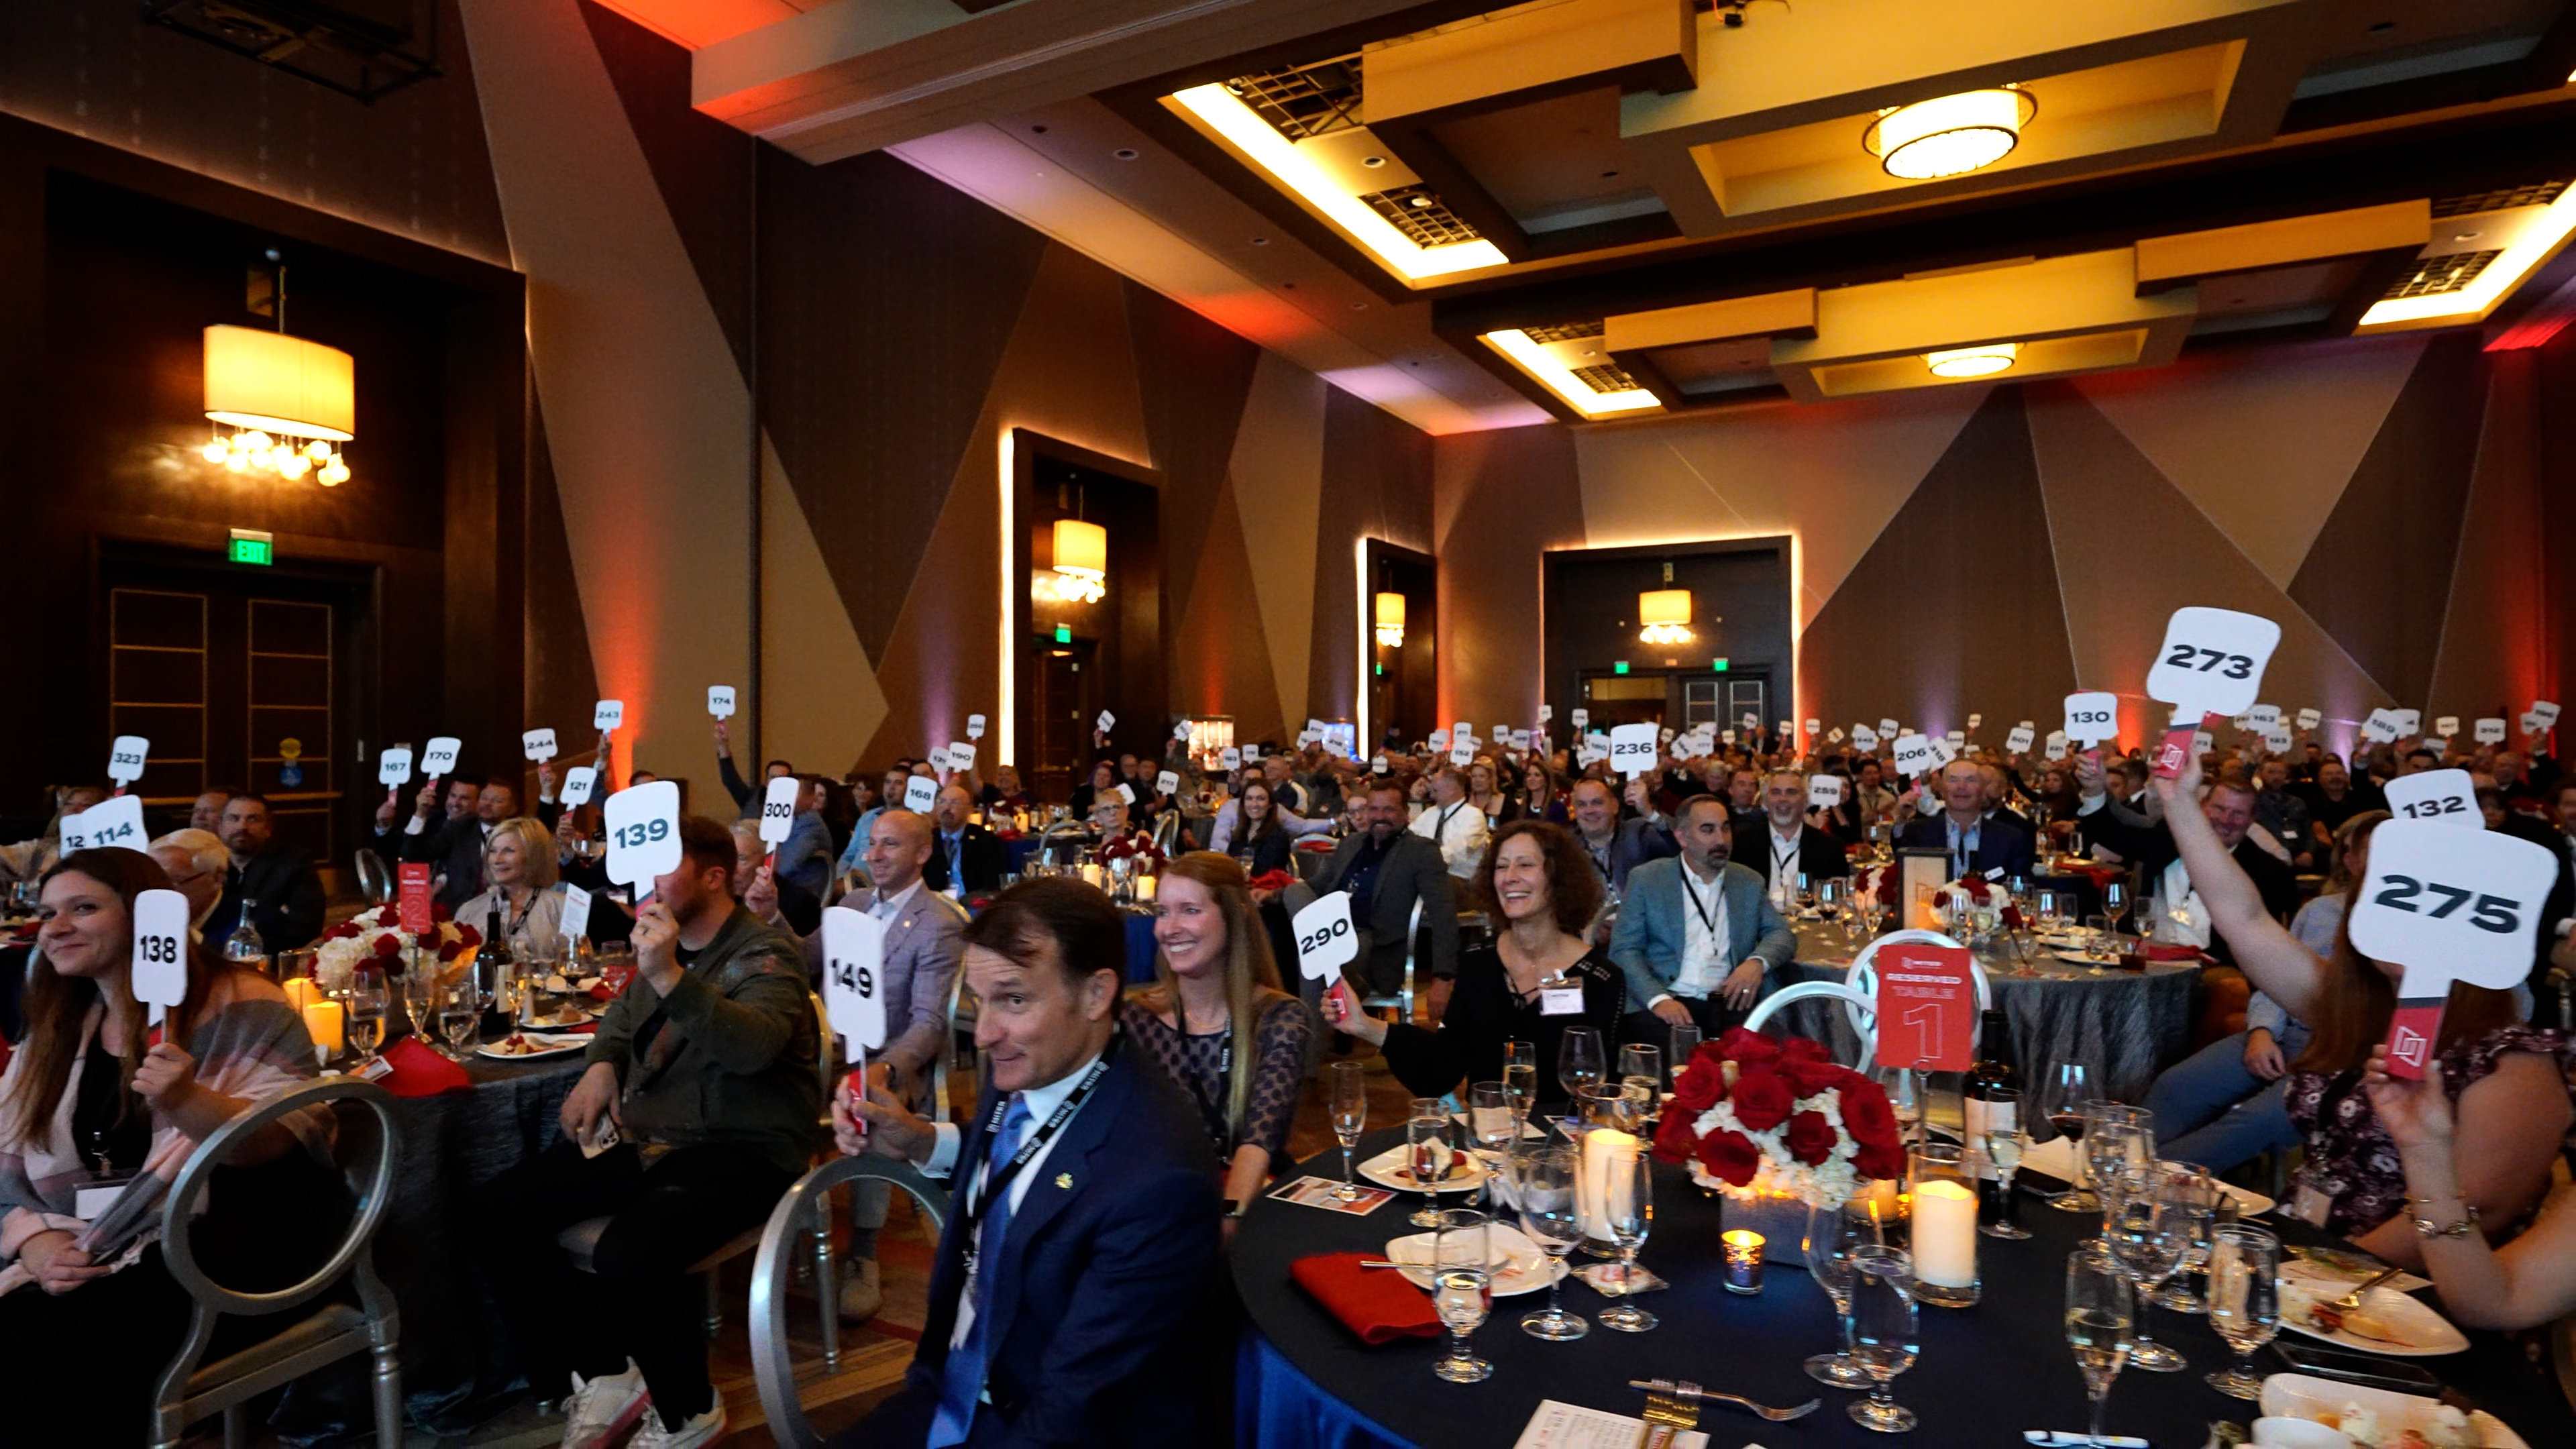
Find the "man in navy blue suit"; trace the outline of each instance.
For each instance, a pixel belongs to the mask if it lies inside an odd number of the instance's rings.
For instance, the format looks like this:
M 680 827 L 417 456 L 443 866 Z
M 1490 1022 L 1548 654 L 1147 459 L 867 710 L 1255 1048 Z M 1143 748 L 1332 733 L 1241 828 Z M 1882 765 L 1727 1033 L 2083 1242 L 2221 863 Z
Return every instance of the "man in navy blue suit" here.
M 952 1208 L 935 1259 L 924 1331 L 904 1389 L 834 1445 L 916 1446 L 1055 1444 L 1181 1445 L 1200 1441 L 1211 1329 L 1203 1310 L 1220 1249 L 1222 1205 L 1213 1158 L 1194 1110 L 1156 1066 L 1120 1037 L 1116 1024 L 1125 948 L 1121 917 L 1100 891 L 1071 878 L 1048 876 L 1012 886 L 965 929 L 962 969 L 979 1002 L 977 1043 L 991 1061 L 975 1121 L 965 1129 L 921 1121 L 880 1089 L 855 1102 L 845 1089 L 833 1101 L 841 1149 L 909 1160 L 952 1183 Z
M 1999 869 L 2002 878 L 2032 874 L 2035 846 L 2031 834 L 2000 815 L 1986 815 L 1986 787 L 1978 764 L 1959 758 L 1942 768 L 1937 783 L 1945 808 L 1941 813 L 1908 823 L 1899 834 L 1899 847 L 1946 849 L 1951 857 L 1948 878 L 1984 877 Z

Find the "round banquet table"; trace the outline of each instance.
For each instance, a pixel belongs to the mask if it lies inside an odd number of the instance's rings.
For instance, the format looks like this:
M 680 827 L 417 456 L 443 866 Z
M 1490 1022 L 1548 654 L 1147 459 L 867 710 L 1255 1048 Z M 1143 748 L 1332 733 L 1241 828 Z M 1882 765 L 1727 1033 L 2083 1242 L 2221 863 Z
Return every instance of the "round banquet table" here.
M 2058 1212 L 2025 1195 L 2018 1218 L 2035 1236 L 2021 1243 L 1978 1238 L 1983 1301 L 1972 1309 L 1921 1308 L 1919 1360 L 1893 1383 L 1894 1397 L 1921 1417 L 1911 1435 L 1885 1436 L 1862 1429 L 1844 1411 L 1853 1393 L 1820 1385 L 1802 1371 L 1806 1356 L 1832 1348 L 1838 1334 L 1827 1297 L 1798 1267 L 1768 1263 L 1759 1295 L 1730 1295 L 1721 1284 L 1719 1207 L 1675 1168 L 1657 1168 L 1655 1225 L 1640 1260 L 1672 1285 L 1640 1300 L 1661 1322 L 1641 1335 L 1600 1328 L 1574 1343 L 1547 1343 L 1522 1332 L 1517 1320 L 1544 1304 L 1544 1293 L 1498 1300 L 1472 1346 L 1495 1370 L 1482 1384 L 1449 1385 L 1431 1372 L 1445 1339 L 1410 1339 L 1368 1348 L 1291 1281 L 1290 1263 L 1319 1252 L 1382 1251 L 1389 1240 L 1416 1231 L 1404 1222 L 1420 1199 L 1404 1193 L 1362 1218 L 1263 1197 L 1242 1220 L 1229 1257 L 1247 1321 L 1238 1360 L 1236 1441 L 1269 1449 L 1348 1449 L 1408 1445 L 1511 1445 L 1543 1398 L 1634 1416 L 1644 1404 L 1630 1379 L 1674 1377 L 1784 1408 L 1821 1397 L 1823 1407 L 1793 1424 L 1770 1424 L 1721 1403 L 1704 1406 L 1700 1424 L 1716 1449 L 1747 1445 L 1929 1446 L 2017 1443 L 2024 1428 L 2084 1431 L 2088 1404 L 2061 1327 L 2064 1263 L 2078 1241 L 2099 1228 L 2093 1215 Z M 2122 1372 L 2108 1399 L 2106 1434 L 2144 1436 L 2157 1449 L 2199 1449 L 2215 1419 L 2251 1422 L 2255 1406 L 2209 1389 L 2200 1376 L 2231 1357 L 2204 1318 L 2155 1310 L 2151 1330 L 2190 1360 L 2185 1373 Z M 2576 1414 L 2502 1336 L 2473 1332 L 2467 1352 L 2415 1360 L 2512 1427 L 2532 1446 L 2576 1444 Z M 1608 1301 L 1572 1277 L 1560 1289 L 1567 1308 L 1593 1320 Z M 1289 1170 L 1339 1180 L 1338 1148 Z M 2265 1217 L 2288 1243 L 2325 1242 L 2323 1234 Z M 1393 1129 L 1363 1139 L 1360 1160 L 1402 1141 Z
M 2034 1064 L 2076 1059 L 2094 1067 L 2107 1096 L 2124 1101 L 2142 1100 L 2156 1073 L 2188 1049 L 2199 966 L 2192 962 L 2153 962 L 2142 971 L 2088 968 L 2044 955 L 2025 965 L 2007 947 L 1978 951 L 1997 1005 L 2006 1013 L 2015 1061 L 2022 1063 L 2025 1082 L 2036 1082 Z M 1780 975 L 1783 984 L 1815 980 L 1844 981 L 1855 949 L 1839 930 L 1800 922 L 1798 958 Z M 1843 1062 L 1855 1060 L 1858 1041 L 1840 1004 L 1792 1003 L 1783 1014 L 1792 1031 L 1826 1042 Z
M 510 1360 L 506 1327 L 467 1251 L 471 1196 L 496 1174 L 541 1151 L 557 1138 L 560 1107 L 583 1068 L 581 1054 L 535 1061 L 502 1061 L 469 1054 L 463 1063 L 473 1086 L 436 1096 L 396 1098 L 394 1108 L 403 1136 L 403 1153 L 374 1247 L 375 1265 L 401 1308 L 403 1391 L 409 1423 L 444 1436 L 466 1433 L 503 1407 L 519 1372 Z M 371 1434 L 372 1417 L 362 1356 L 292 1383 L 271 1423 L 281 1438 L 306 1441 Z

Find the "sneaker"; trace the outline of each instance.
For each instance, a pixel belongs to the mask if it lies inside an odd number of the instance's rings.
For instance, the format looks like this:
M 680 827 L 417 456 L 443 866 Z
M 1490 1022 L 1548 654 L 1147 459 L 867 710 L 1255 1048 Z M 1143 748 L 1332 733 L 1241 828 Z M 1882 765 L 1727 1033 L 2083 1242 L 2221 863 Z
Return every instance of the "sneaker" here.
M 882 1300 L 879 1263 L 875 1260 L 862 1258 L 848 1262 L 838 1293 L 838 1312 L 841 1319 L 854 1322 L 866 1321 L 877 1314 Z
M 560 1405 L 566 1421 L 563 1449 L 598 1449 L 612 1443 L 650 1409 L 650 1395 L 640 1370 L 630 1358 L 624 1372 L 585 1380 L 578 1374 L 573 1375 L 573 1391 Z
M 667 1429 L 658 1413 L 646 1414 L 643 1426 L 629 1444 L 627 1449 L 694 1449 L 716 1443 L 727 1431 L 727 1417 L 720 1391 L 716 1393 L 708 1410 L 686 1421 L 677 1430 Z

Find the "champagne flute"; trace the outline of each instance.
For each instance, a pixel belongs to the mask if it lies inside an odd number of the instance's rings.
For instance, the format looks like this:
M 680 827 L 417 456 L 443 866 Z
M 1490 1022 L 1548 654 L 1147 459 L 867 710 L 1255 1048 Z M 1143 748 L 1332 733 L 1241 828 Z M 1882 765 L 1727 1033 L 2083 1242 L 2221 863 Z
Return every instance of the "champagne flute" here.
M 1558 1048 L 1559 1083 L 1569 1103 L 1579 1102 L 1583 1089 L 1600 1086 L 1607 1068 L 1599 1028 L 1584 1026 L 1569 1026 L 1562 1031 Z
M 2061 1061 L 2052 1067 L 2041 1089 L 2041 1110 L 2058 1137 L 2068 1139 L 2078 1150 L 2074 1171 L 2078 1180 L 2050 1201 L 2053 1207 L 2068 1212 L 2097 1212 L 2100 1202 L 2083 1187 L 2080 1145 L 2085 1129 L 2083 1104 L 2095 1096 L 2095 1087 L 2088 1065 L 2079 1061 Z
M 1913 1366 L 1919 1353 L 1913 1271 L 1910 1255 L 1903 1249 L 1873 1245 L 1859 1248 L 1850 1255 L 1852 1280 L 1848 1318 L 1853 1357 L 1867 1373 L 1872 1387 L 1868 1397 L 1848 1404 L 1849 1417 L 1865 1428 L 1884 1433 L 1906 1432 L 1917 1426 L 1917 1415 L 1894 1402 L 1889 1387 L 1893 1378 Z
M 1532 1148 L 1516 1157 L 1515 1193 L 1523 1232 L 1549 1254 L 1549 1299 L 1546 1308 L 1522 1318 L 1521 1327 L 1530 1335 L 1552 1341 L 1571 1341 L 1589 1333 L 1589 1321 L 1560 1307 L 1559 1290 L 1565 1271 L 1564 1258 L 1584 1236 L 1579 1189 L 1579 1149 L 1569 1145 Z
M 1805 1371 L 1818 1381 L 1840 1388 L 1868 1388 L 1869 1375 L 1852 1356 L 1849 1315 L 1853 1275 L 1849 1256 L 1861 1246 L 1860 1219 L 1846 1207 L 1832 1207 L 1810 1204 L 1802 1249 L 1811 1278 L 1825 1291 L 1835 1311 L 1841 1345 L 1836 1351 L 1809 1356 L 1804 1362 Z
M 372 967 L 358 967 L 353 970 L 346 1003 L 346 1045 L 359 1056 L 354 1071 L 363 1074 L 378 1061 L 377 1050 L 384 1040 L 386 1015 L 389 1008 L 388 989 L 382 972 Z
M 1490 1376 L 1493 1366 L 1470 1352 L 1470 1334 L 1485 1321 L 1490 1311 L 1492 1264 L 1490 1257 L 1488 1214 L 1468 1209 L 1446 1209 L 1436 1214 L 1440 1224 L 1434 1243 L 1434 1304 L 1436 1315 L 1452 1336 L 1449 1354 L 1434 1364 L 1435 1374 L 1446 1382 L 1475 1383 Z
M 1353 1178 L 1353 1153 L 1366 1124 L 1367 1107 L 1364 1068 L 1360 1062 L 1343 1061 L 1331 1063 L 1329 1099 L 1332 1125 L 1341 1146 L 1344 1160 L 1344 1182 L 1333 1189 L 1333 1196 L 1341 1202 L 1355 1201 L 1361 1194 Z
M 1489 1210 L 1497 1205 L 1501 1173 L 1518 1136 L 1517 1120 L 1506 1090 L 1500 1082 L 1479 1082 L 1469 1086 L 1467 1120 L 1470 1134 L 1480 1150 L 1479 1155 L 1486 1170 L 1485 1201 Z
M 1440 1098 L 1415 1098 L 1410 1101 L 1406 1127 L 1408 1175 L 1423 1195 L 1423 1205 L 1408 1217 L 1410 1225 L 1420 1228 L 1437 1228 L 1441 1222 L 1436 1186 L 1443 1180 L 1454 1156 L 1450 1141 L 1451 1120 Z
M 1536 1046 L 1530 1041 L 1510 1040 L 1505 1043 L 1501 1084 L 1511 1107 L 1516 1141 L 1534 1107 L 1538 1068 Z
M 1627 1295 L 1634 1295 L 1637 1254 L 1650 1233 L 1653 1218 L 1650 1157 L 1641 1144 L 1614 1156 L 1606 1165 L 1601 1210 L 1603 1219 L 1617 1246 L 1618 1259 L 1611 1273 Z M 1642 1332 L 1655 1328 L 1659 1319 L 1635 1306 L 1633 1296 L 1622 1296 L 1616 1305 L 1598 1315 L 1603 1327 L 1624 1332 Z
M 466 1044 L 476 1035 L 480 1027 L 483 1009 L 478 987 L 468 972 L 462 979 L 437 986 L 436 1016 L 439 1032 L 447 1043 L 446 1056 L 461 1062 Z
M 2164 1190 L 2180 1220 L 2184 1243 L 2182 1267 L 2147 1299 L 2155 1305 L 2186 1314 L 2203 1314 L 2207 1305 L 2186 1283 L 2188 1273 L 2207 1272 L 2213 1230 L 2227 1191 L 2204 1166 L 2178 1161 L 2159 1162 Z
M 1620 1082 L 1625 1095 L 1635 1104 L 1640 1121 L 1650 1126 L 1660 1114 L 1663 1085 L 1662 1049 L 1658 1045 L 1623 1045 L 1620 1050 Z
M 2082 1374 L 2092 1409 L 2088 1437 L 2098 1446 L 2102 1441 L 2105 1402 L 2112 1385 L 2130 1352 L 2135 1296 L 2129 1279 L 2100 1242 L 2089 1242 L 2075 1249 L 2068 1261 L 2064 1318 L 2068 1340 Z
M 2251 1356 L 2276 1335 L 2280 1324 L 2277 1280 L 2281 1246 L 2276 1234 L 2253 1224 L 2231 1223 L 2217 1226 L 2210 1235 L 2208 1309 L 2211 1325 L 2236 1355 L 2236 1363 L 2227 1370 L 2208 1374 L 2205 1381 L 2221 1392 L 2240 1399 L 2259 1399 L 2263 1377 L 2251 1371 Z
M 2102 1179 L 2107 1198 L 2103 1239 L 2136 1289 L 2129 1361 L 2140 1370 L 2177 1373 L 2187 1366 L 2183 1356 L 2171 1347 L 2153 1342 L 2148 1329 L 2146 1308 L 2149 1296 L 2180 1264 L 2186 1242 L 2185 1229 L 2162 1188 L 2162 1174 L 2153 1163 L 2119 1169 Z

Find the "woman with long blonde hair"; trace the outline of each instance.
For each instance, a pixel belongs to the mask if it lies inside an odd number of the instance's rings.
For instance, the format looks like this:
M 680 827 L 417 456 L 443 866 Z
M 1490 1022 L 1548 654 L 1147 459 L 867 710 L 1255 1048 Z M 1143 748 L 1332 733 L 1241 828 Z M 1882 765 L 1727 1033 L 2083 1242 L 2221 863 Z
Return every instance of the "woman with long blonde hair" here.
M 1121 1008 L 1121 1026 L 1197 1105 L 1216 1154 L 1225 1164 L 1225 1197 L 1245 1206 L 1269 1179 L 1271 1164 L 1283 1156 L 1301 1090 L 1310 1026 L 1301 1001 L 1286 994 L 1241 864 L 1215 852 L 1192 852 L 1170 860 L 1159 877 L 1156 906 L 1157 980 L 1134 991 Z

